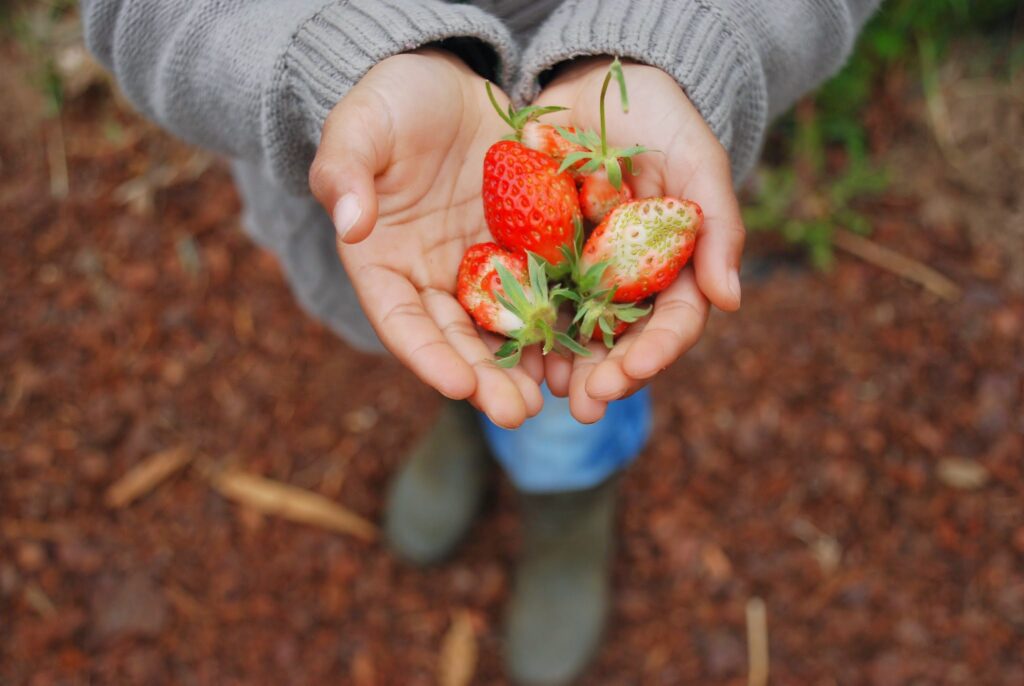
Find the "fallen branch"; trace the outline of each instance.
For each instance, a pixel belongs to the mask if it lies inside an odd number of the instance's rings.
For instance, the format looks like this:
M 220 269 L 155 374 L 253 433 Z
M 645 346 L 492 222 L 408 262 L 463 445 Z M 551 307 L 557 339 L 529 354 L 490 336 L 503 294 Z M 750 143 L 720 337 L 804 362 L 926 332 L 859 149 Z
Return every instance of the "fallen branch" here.
M 957 301 L 961 296 L 961 288 L 954 282 L 931 267 L 847 230 L 835 229 L 833 241 L 835 246 L 852 254 L 877 267 L 884 269 L 913 282 L 917 283 L 944 300 Z

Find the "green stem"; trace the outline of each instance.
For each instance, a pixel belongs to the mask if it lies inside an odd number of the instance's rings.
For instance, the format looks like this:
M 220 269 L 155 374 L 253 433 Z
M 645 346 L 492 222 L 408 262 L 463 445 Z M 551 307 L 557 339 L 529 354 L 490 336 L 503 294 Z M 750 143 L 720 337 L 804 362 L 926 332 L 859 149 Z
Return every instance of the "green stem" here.
M 605 105 L 606 95 L 612 76 L 612 71 L 609 69 L 602 86 L 600 97 L 600 104 L 599 108 L 600 114 L 601 140 L 601 148 L 602 158 L 606 158 L 608 152 L 607 148 L 606 127 L 606 120 Z
M 485 81 L 485 86 L 486 92 L 491 103 L 501 119 L 515 130 L 515 126 L 509 116 L 504 112 L 494 96 L 490 81 Z

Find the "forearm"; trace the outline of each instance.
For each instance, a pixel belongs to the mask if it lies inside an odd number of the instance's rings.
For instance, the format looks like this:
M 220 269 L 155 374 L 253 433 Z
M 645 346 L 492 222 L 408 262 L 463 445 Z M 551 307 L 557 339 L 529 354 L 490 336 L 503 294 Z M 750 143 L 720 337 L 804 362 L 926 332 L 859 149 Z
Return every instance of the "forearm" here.
M 755 164 L 768 121 L 840 68 L 848 55 L 861 27 L 881 0 L 686 0 L 569 0 L 549 19 L 525 51 L 521 76 L 514 93 L 520 100 L 532 100 L 552 67 L 582 55 L 619 55 L 661 68 L 678 81 L 731 156 L 734 178 L 742 178 Z
M 509 78 L 516 58 L 510 37 L 497 19 L 473 7 L 434 0 L 208 0 L 188 2 L 177 0 L 83 0 L 83 13 L 87 42 L 94 53 L 112 71 L 126 94 L 143 113 L 189 142 L 264 165 L 276 180 L 295 191 L 303 191 L 326 114 L 369 69 L 386 57 L 441 41 L 470 42 L 482 45 L 473 53 L 491 55 L 498 80 Z

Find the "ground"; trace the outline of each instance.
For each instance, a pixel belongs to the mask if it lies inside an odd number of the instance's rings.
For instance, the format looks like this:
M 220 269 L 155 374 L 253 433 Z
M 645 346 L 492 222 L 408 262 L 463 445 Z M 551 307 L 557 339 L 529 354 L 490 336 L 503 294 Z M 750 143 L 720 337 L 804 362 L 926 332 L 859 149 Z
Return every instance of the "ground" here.
M 0 305 L 0 684 L 432 684 L 444 662 L 473 670 L 473 683 L 501 685 L 500 619 L 519 542 L 515 496 L 497 474 L 487 508 L 454 560 L 426 571 L 403 565 L 380 544 L 238 506 L 211 486 L 208 471 L 226 466 L 309 490 L 377 522 L 387 480 L 439 407 L 440 400 L 393 361 L 355 353 L 299 311 L 273 259 L 247 241 L 239 229 L 239 201 L 224 166 L 159 133 L 92 79 L 64 106 L 58 130 L 25 77 L 21 50 L 12 44 L 2 52 Z M 962 287 L 962 298 L 950 303 L 897 276 L 841 253 L 831 273 L 812 271 L 767 235 L 753 238 L 741 312 L 713 316 L 701 344 L 655 382 L 656 430 L 652 443 L 623 479 L 613 617 L 605 648 L 584 684 L 746 684 L 746 607 L 753 597 L 766 603 L 772 684 L 1024 684 L 1024 316 L 1018 236 L 1024 235 L 1019 169 L 1022 125 L 1024 106 L 1010 87 L 985 111 L 1005 134 L 998 142 L 959 99 L 948 100 L 949 129 L 936 138 L 913 87 L 906 87 L 908 115 L 874 147 L 898 174 L 890 192 L 862 206 L 874 227 L 872 240 L 941 271 Z M 108 488 L 142 461 L 173 447 L 186 451 L 192 462 L 122 507 L 104 501 Z M 60 159 L 67 162 L 67 196 L 63 197 Z M 965 140 L 971 155 L 948 160 Z

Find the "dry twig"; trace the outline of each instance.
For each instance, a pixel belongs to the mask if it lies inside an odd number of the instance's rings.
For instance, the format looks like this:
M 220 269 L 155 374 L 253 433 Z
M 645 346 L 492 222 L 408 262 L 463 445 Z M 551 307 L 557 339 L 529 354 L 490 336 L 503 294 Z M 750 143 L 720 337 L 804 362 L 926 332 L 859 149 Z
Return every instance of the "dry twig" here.
M 224 496 L 265 514 L 279 516 L 293 521 L 312 525 L 347 534 L 369 541 L 376 539 L 377 529 L 373 523 L 320 495 L 292 485 L 282 483 L 233 469 L 220 471 L 208 468 L 203 471 L 213 487 Z
M 472 618 L 467 610 L 460 610 L 454 616 L 450 627 L 443 640 L 439 661 L 438 683 L 442 686 L 466 686 L 471 683 L 476 669 L 478 654 L 476 638 Z
M 105 495 L 105 503 L 112 508 L 121 508 L 147 493 L 184 466 L 192 459 L 192 452 L 181 445 L 152 455 L 133 467 L 108 489 Z
M 915 282 L 944 300 L 957 301 L 961 295 L 961 289 L 956 283 L 932 268 L 924 264 L 847 230 L 837 229 L 834 233 L 834 245 L 856 256 L 873 265 Z
M 757 596 L 749 600 L 746 606 L 746 613 L 749 667 L 748 686 L 767 686 L 769 674 L 769 652 L 767 626 L 766 609 L 764 601 Z

